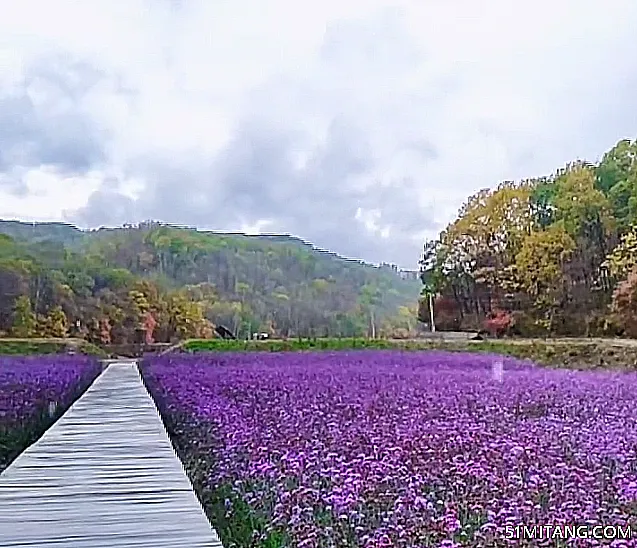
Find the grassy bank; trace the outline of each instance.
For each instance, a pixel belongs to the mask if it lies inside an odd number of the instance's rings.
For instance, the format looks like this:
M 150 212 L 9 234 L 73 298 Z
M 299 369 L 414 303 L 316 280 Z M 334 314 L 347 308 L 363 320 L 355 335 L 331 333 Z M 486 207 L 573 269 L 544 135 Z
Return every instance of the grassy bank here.
M 238 351 L 266 351 L 270 352 L 293 351 L 322 350 L 374 349 L 415 348 L 417 343 L 419 348 L 428 347 L 413 341 L 400 341 L 384 339 L 342 338 L 308 338 L 306 339 L 291 339 L 254 340 L 192 339 L 185 342 L 176 350 L 191 352 Z
M 613 339 L 519 339 L 476 341 L 465 340 L 417 339 L 402 340 L 392 339 L 337 338 L 318 338 L 314 339 L 294 339 L 282 340 L 276 339 L 261 341 L 252 340 L 192 339 L 165 349 L 171 352 L 225 352 L 229 351 L 250 352 L 256 351 L 271 352 L 297 351 L 380 350 L 390 349 L 410 351 L 421 350 L 443 350 L 465 352 L 491 353 L 531 360 L 542 365 L 584 369 L 607 367 L 637 370 L 637 341 Z M 113 349 L 103 349 L 80 339 L 7 339 L 0 339 L 0 355 L 25 355 L 65 353 L 71 351 L 103 358 L 111 356 Z M 159 345 L 158 353 L 167 345 Z
M 270 352 L 293 351 L 365 349 L 375 350 L 384 349 L 407 350 L 446 350 L 450 351 L 492 353 L 524 359 L 528 359 L 543 365 L 586 369 L 602 367 L 637 369 L 637 346 L 634 342 L 611 339 L 523 339 L 476 341 L 453 341 L 418 339 L 403 340 L 389 339 L 318 338 L 316 339 L 298 339 L 255 341 L 223 340 L 219 339 L 203 340 L 195 339 L 186 341 L 172 350 L 192 353 L 201 352 L 232 351 L 265 351 Z
M 107 355 L 102 349 L 86 341 L 79 339 L 31 339 L 5 338 L 0 340 L 0 355 L 37 355 L 67 353 L 73 351 L 80 354 L 91 355 L 99 357 L 106 357 Z

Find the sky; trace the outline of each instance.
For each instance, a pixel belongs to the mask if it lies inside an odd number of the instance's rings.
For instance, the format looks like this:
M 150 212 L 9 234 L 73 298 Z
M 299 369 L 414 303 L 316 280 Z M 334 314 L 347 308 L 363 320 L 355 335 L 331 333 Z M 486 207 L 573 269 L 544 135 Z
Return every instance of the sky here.
M 620 139 L 637 137 L 637 57 L 634 53 L 637 5 L 634 0 L 539 0 L 524 3 L 505 0 L 346 0 L 314 2 L 287 0 L 85 0 L 0 0 L 0 218 L 33 221 L 66 221 L 87 229 L 153 220 L 211 230 L 288 233 L 348 257 L 416 269 L 425 239 L 435 237 L 454 217 L 467 196 L 498 182 L 545 175 L 575 159 L 597 160 Z

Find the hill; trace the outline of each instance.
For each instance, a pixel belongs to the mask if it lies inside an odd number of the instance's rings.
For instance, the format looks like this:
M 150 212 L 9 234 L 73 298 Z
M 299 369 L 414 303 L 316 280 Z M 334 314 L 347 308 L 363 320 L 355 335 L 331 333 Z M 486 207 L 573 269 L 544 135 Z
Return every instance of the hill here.
M 379 267 L 344 258 L 289 235 L 255 235 L 207 232 L 149 222 L 134 226 L 85 231 L 64 223 L 26 223 L 0 220 L 0 330 L 18 336 L 60 336 L 62 331 L 97 342 L 127 343 L 148 336 L 162 342 L 189 336 L 208 336 L 213 324 L 224 324 L 241 338 L 262 330 L 276 336 L 359 336 L 393 329 L 408 335 L 414 328 L 415 311 L 420 285 L 416 280 L 402 279 L 396 269 L 387 265 Z
M 35 242 L 50 241 L 59 242 L 66 245 L 76 243 L 84 238 L 85 233 L 76 227 L 66 223 L 52 222 L 32 223 L 10 220 L 0 220 L 0 233 L 7 235 L 14 239 L 29 242 Z

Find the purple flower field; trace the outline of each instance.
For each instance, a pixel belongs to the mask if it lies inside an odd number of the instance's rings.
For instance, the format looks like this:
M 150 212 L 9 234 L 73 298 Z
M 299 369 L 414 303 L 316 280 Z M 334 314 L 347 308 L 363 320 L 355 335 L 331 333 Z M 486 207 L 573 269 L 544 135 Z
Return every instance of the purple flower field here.
M 45 430 L 81 395 L 101 371 L 101 367 L 95 360 L 82 356 L 65 356 L 47 355 L 34 357 L 0 357 L 0 472 L 5 469 L 16 456 L 40 437 Z
M 579 546 L 609 545 L 599 540 L 526 540 L 506 538 L 507 525 L 637 524 L 637 375 L 613 372 L 582 372 L 539 368 L 519 361 L 486 355 L 433 352 L 356 351 L 332 353 L 248 353 L 161 357 L 147 361 L 143 373 L 199 495 L 226 547 L 328 547 Z M 637 546 L 636 539 L 613 542 L 613 546 Z

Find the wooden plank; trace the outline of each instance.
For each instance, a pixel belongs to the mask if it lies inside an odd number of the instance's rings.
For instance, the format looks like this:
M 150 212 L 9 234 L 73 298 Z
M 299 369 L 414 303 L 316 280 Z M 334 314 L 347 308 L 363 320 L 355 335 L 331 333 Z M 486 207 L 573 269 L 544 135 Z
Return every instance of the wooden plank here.
M 145 389 L 134 361 L 111 363 L 87 391 L 44 436 L 16 459 L 0 476 L 0 546 L 4 548 L 25 547 L 104 548 L 223 548 L 218 537 L 208 521 L 166 433 L 153 401 Z

